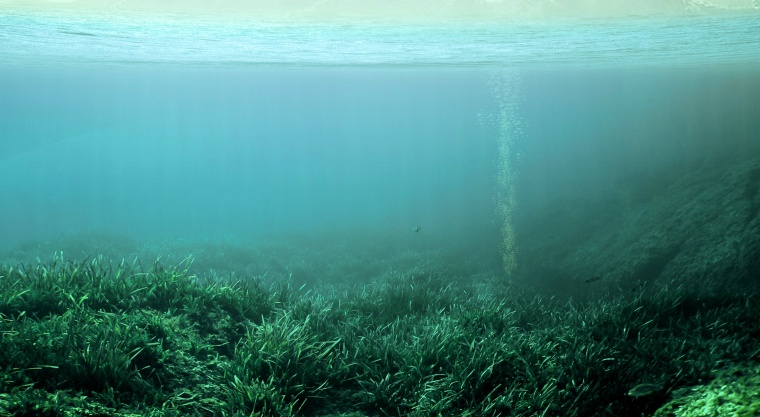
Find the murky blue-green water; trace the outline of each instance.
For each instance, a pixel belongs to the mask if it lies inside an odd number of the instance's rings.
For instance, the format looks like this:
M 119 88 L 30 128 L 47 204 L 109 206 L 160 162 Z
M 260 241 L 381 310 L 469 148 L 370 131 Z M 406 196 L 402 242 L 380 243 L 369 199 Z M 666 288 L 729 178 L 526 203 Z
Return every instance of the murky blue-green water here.
M 235 235 L 249 237 L 341 231 L 399 236 L 399 246 L 418 225 L 432 246 L 462 241 L 497 253 L 512 244 L 505 235 L 517 217 L 569 195 L 596 197 L 610 191 L 618 179 L 708 154 L 757 152 L 760 97 L 760 16 L 751 14 L 498 24 L 310 24 L 222 22 L 195 18 L 139 18 L 92 14 L 68 15 L 0 12 L 0 246 L 82 230 L 124 234 L 140 239 Z

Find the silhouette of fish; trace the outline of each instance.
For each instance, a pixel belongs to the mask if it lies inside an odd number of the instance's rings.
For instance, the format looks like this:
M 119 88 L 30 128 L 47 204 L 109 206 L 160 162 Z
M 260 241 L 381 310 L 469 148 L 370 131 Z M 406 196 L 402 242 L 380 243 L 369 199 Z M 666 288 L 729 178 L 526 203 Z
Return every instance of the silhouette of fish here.
M 420 226 L 416 226 L 412 228 L 412 231 L 415 232 L 419 232 L 421 230 Z
M 588 277 L 583 280 L 584 283 L 590 283 L 598 281 L 602 279 L 602 277 L 598 275 L 596 275 L 594 276 Z
M 663 389 L 663 385 L 659 383 L 642 383 L 635 386 L 628 391 L 627 395 L 634 397 L 640 397 L 652 394 L 653 393 L 659 391 Z

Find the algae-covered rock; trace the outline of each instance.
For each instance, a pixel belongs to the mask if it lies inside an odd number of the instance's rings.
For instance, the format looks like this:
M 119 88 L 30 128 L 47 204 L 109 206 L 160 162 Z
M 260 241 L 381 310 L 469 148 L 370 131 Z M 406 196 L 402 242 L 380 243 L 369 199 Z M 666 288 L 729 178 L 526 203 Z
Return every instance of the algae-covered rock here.
M 673 400 L 655 412 L 654 417 L 748 417 L 760 416 L 760 366 L 753 364 L 749 366 L 735 366 L 719 373 L 713 381 L 707 385 L 682 389 L 675 392 Z
M 577 298 L 585 293 L 603 289 L 630 292 L 656 282 L 676 282 L 718 287 L 735 286 L 742 289 L 754 284 L 760 268 L 760 157 L 742 157 L 699 160 L 618 182 L 602 197 L 595 199 L 578 195 L 545 207 L 527 210 L 517 222 L 523 279 L 527 282 L 541 283 L 555 294 L 567 293 Z

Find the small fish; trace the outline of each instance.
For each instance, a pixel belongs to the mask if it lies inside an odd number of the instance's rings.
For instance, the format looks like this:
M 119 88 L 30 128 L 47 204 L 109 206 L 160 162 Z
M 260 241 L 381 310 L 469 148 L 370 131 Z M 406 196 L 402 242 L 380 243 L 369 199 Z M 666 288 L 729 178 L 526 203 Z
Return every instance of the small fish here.
M 663 385 L 658 383 L 642 383 L 635 386 L 628 391 L 627 395 L 634 397 L 640 397 L 649 395 L 663 389 Z
M 412 231 L 415 232 L 419 232 L 421 229 L 421 227 L 419 226 L 414 226 L 416 227 L 412 228 Z
M 590 283 L 598 281 L 602 279 L 602 277 L 598 275 L 596 275 L 594 276 L 588 277 L 583 280 L 584 283 Z

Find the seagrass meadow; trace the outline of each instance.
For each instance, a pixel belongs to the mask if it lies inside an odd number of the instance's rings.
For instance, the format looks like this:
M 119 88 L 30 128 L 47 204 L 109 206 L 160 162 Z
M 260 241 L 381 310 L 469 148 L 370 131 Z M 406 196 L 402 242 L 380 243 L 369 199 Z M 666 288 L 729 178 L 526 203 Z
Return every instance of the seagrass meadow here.
M 129 260 L 99 255 L 72 260 L 65 252 L 34 260 L 35 253 L 55 246 L 78 247 L 71 236 L 67 244 L 46 243 L 23 247 L 7 253 L 16 263 L 5 263 L 0 270 L 0 415 L 19 416 L 425 416 L 648 416 L 678 397 L 657 415 L 755 415 L 760 357 L 760 304 L 756 293 L 717 292 L 710 288 L 666 282 L 633 291 L 611 291 L 581 300 L 552 296 L 527 285 L 491 278 L 476 265 L 465 265 L 452 252 L 388 253 L 386 258 L 369 258 L 359 266 L 343 250 L 317 245 L 307 249 L 282 241 L 248 246 L 233 242 L 188 244 L 200 254 L 182 258 L 187 246 L 132 246 Z M 261 274 L 227 272 L 249 261 L 266 266 L 278 258 L 293 262 L 278 273 Z M 85 242 L 99 241 L 100 252 L 123 251 L 129 243 L 91 235 L 75 238 Z M 297 270 L 307 264 L 328 279 L 309 285 L 299 283 Z M 359 284 L 339 280 L 350 272 L 373 277 Z M 686 414 L 685 405 L 699 403 L 699 412 Z M 331 273 L 314 263 L 328 258 Z M 683 399 L 700 386 L 700 399 Z M 363 247 L 381 254 L 377 243 Z M 716 390 L 708 389 L 715 380 L 724 380 Z M 156 252 L 168 253 L 165 258 L 152 258 Z M 720 414 L 730 405 L 735 414 Z

